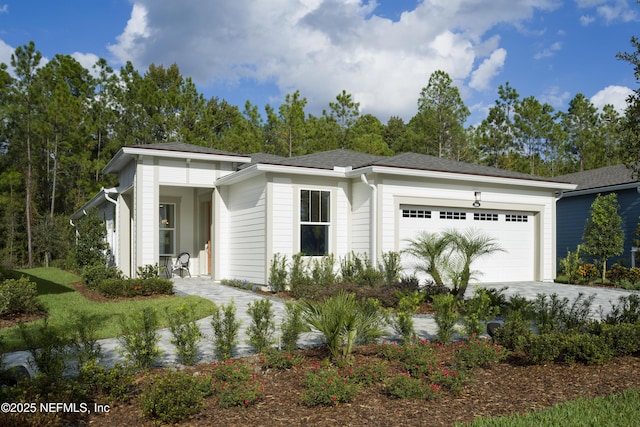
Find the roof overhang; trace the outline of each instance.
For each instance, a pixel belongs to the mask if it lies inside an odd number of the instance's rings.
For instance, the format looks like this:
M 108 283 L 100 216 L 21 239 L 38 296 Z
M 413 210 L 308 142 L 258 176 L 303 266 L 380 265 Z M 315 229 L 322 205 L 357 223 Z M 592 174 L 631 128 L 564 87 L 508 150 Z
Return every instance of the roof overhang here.
M 640 182 L 635 182 L 633 183 L 628 183 L 609 186 L 585 189 L 565 192 L 563 192 L 563 197 L 568 197 L 577 196 L 607 192 L 614 192 L 622 190 L 637 189 L 640 193 Z
M 70 216 L 71 220 L 77 220 L 81 218 L 86 215 L 89 210 L 96 208 L 106 202 L 109 202 L 109 199 L 113 200 L 110 195 L 117 195 L 119 191 L 115 188 L 105 188 L 103 187 L 96 195 Z
M 237 163 L 251 163 L 251 156 L 190 152 L 186 151 L 168 150 L 161 149 L 132 147 L 122 147 L 103 169 L 104 174 L 117 173 L 131 161 L 139 156 L 147 156 L 168 158 L 175 159 L 184 159 L 210 161 L 217 161 Z
M 220 178 L 216 182 L 216 186 L 231 185 L 267 172 L 334 178 L 356 178 L 363 174 L 382 174 L 420 178 L 481 182 L 486 184 L 505 185 L 547 189 L 555 191 L 564 191 L 576 189 L 576 184 L 542 180 L 502 177 L 460 173 L 410 169 L 385 166 L 369 166 L 357 169 L 338 167 L 332 169 L 324 169 L 266 164 L 255 164 L 242 170 Z

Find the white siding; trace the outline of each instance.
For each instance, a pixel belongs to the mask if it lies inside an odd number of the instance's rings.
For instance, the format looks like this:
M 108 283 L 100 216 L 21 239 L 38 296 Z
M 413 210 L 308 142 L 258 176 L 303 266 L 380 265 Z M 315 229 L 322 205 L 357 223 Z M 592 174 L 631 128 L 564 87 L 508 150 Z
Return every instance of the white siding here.
M 350 204 L 348 198 L 348 182 L 340 182 L 338 186 L 335 189 L 335 195 L 334 202 L 337 206 L 333 210 L 335 213 L 335 218 L 331 218 L 331 222 L 335 228 L 335 244 L 333 251 L 337 258 L 343 257 L 350 252 L 351 244 L 351 226 Z
M 298 218 L 295 214 L 294 209 L 294 192 L 291 179 L 281 178 L 274 178 L 270 195 L 272 211 L 271 221 L 272 255 L 279 253 L 286 256 L 289 260 L 295 254 L 294 231 L 295 224 L 297 224 Z
M 156 263 L 158 258 L 157 230 L 158 218 L 158 203 L 157 184 L 155 180 L 156 173 L 156 169 L 147 158 L 143 163 L 138 165 L 138 179 L 136 191 L 136 196 L 139 202 L 136 221 L 137 221 L 138 242 L 137 249 L 137 261 L 134 270 L 139 266 Z
M 364 183 L 357 182 L 352 185 L 352 195 L 351 236 L 351 248 L 355 253 L 362 254 L 366 253 L 371 259 L 370 248 L 370 210 L 371 194 L 372 190 Z
M 229 219 L 228 223 L 229 259 L 229 278 L 236 278 L 262 284 L 266 283 L 265 270 L 265 248 L 266 244 L 265 195 L 266 186 L 263 176 L 233 185 L 229 190 Z

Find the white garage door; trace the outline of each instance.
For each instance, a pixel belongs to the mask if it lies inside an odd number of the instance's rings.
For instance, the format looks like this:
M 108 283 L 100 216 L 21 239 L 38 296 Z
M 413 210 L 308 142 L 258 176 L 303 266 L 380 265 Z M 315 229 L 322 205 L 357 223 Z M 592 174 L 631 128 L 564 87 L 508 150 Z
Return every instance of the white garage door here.
M 472 282 L 494 282 L 527 281 L 534 280 L 534 229 L 533 212 L 498 211 L 477 209 L 462 209 L 438 207 L 400 205 L 399 244 L 401 250 L 407 247 L 407 239 L 415 239 L 422 230 L 433 233 L 454 229 L 461 230 L 474 228 L 494 238 L 504 251 L 486 255 L 476 260 L 471 267 L 479 273 Z M 412 271 L 415 265 L 415 260 L 405 256 L 405 267 Z

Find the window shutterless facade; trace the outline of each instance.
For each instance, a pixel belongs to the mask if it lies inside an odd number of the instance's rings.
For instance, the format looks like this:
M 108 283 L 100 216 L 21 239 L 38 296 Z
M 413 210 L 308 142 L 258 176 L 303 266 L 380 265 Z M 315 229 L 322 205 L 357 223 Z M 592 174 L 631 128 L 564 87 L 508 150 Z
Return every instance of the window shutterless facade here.
M 175 256 L 176 221 L 175 212 L 175 204 L 167 203 L 161 203 L 159 207 L 159 256 Z
M 312 190 L 300 190 L 300 252 L 306 256 L 320 256 L 327 255 L 329 251 L 330 205 L 330 191 Z

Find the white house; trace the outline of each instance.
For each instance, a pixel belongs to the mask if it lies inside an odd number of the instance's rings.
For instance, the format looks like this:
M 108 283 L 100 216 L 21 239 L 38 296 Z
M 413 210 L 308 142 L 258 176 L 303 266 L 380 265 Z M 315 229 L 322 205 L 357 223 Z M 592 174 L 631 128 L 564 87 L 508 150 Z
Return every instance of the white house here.
M 71 217 L 76 220 L 91 208 L 96 208 L 106 221 L 115 264 L 127 275 L 135 276 L 137 267 L 173 259 L 182 251 L 191 253 L 190 272 L 194 275 L 210 275 L 213 279 L 236 278 L 262 284 L 267 283 L 270 262 L 276 252 L 290 257 L 298 252 L 313 257 L 331 253 L 340 258 L 353 252 L 367 255 L 374 263 L 384 251 L 401 251 L 421 230 L 463 229 L 473 227 L 492 235 L 506 251 L 482 257 L 474 268 L 480 271 L 480 282 L 551 281 L 555 276 L 555 243 L 556 193 L 576 188 L 574 184 L 493 168 L 412 153 L 389 157 L 339 150 L 288 158 L 262 154 L 249 156 L 180 143 L 164 143 L 123 147 L 105 167 L 105 172 L 119 175 L 117 188 L 104 189 Z M 412 260 L 402 259 L 407 272 L 411 272 Z

